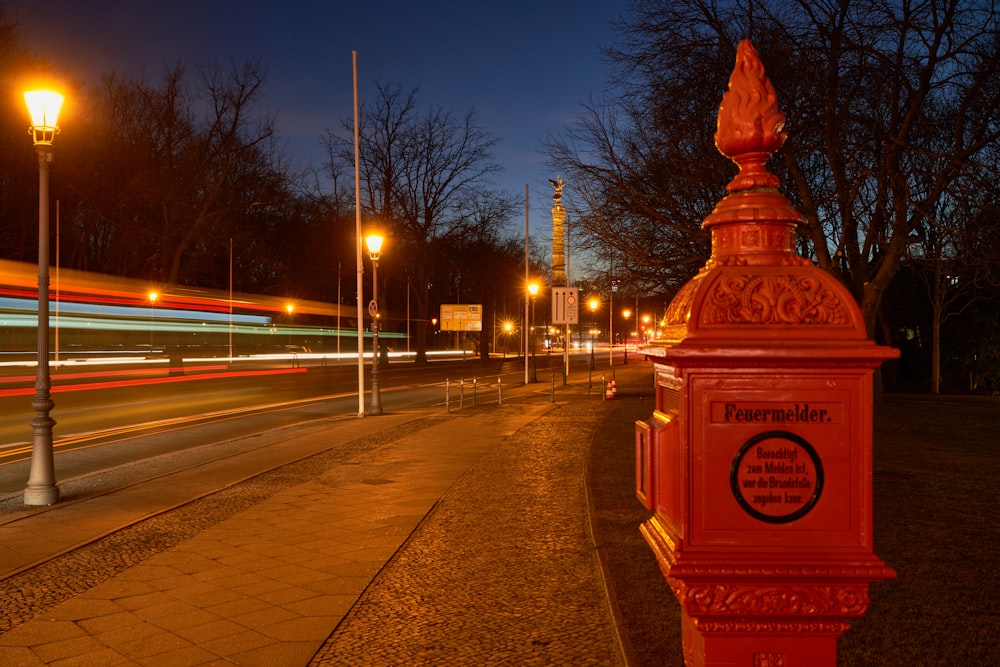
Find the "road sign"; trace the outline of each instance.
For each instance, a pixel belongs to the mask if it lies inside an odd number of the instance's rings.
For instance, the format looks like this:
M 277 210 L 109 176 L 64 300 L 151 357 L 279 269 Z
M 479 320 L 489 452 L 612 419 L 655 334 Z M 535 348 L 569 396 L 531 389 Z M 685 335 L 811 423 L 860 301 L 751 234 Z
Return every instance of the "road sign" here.
M 554 287 L 552 290 L 552 324 L 575 324 L 579 323 L 579 289 L 570 287 Z
M 440 310 L 441 331 L 482 331 L 482 304 L 441 304 Z
M 368 311 L 371 317 L 375 317 L 378 312 L 378 306 L 376 301 L 373 298 L 368 305 Z

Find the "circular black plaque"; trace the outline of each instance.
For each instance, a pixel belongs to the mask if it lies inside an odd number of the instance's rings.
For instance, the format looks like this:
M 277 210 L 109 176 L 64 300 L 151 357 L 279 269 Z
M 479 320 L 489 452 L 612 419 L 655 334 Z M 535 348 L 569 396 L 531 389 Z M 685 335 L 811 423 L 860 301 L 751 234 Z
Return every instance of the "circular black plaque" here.
M 742 445 L 733 460 L 730 471 L 731 489 L 738 503 L 748 514 L 761 521 L 777 524 L 789 523 L 806 515 L 817 503 L 822 491 L 824 478 L 821 460 L 812 445 L 799 435 L 785 431 L 769 431 L 752 437 Z

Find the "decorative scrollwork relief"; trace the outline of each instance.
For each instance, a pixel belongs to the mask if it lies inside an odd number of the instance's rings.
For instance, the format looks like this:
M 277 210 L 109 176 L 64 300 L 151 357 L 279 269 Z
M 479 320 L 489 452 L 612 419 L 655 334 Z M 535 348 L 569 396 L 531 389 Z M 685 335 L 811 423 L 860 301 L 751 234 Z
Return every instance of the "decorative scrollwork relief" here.
M 723 621 L 708 621 L 695 619 L 694 622 L 698 630 L 703 633 L 738 633 L 761 634 L 768 633 L 791 634 L 803 633 L 841 635 L 849 629 L 849 624 L 845 622 L 833 621 L 770 622 L 763 622 L 743 620 Z
M 783 653 L 754 653 L 754 667 L 784 667 L 785 663 Z
M 701 325 L 763 324 L 768 325 L 849 325 L 851 320 L 849 312 L 833 290 L 813 273 L 803 274 L 724 275 L 711 286 L 711 292 L 701 313 Z
M 689 585 L 683 602 L 688 614 L 693 617 L 705 615 L 755 615 L 836 616 L 853 617 L 863 615 L 869 604 L 866 586 L 791 586 L 715 584 L 711 585 Z
M 697 289 L 701 282 L 704 274 L 699 274 L 686 283 L 678 292 L 670 304 L 665 315 L 665 326 L 680 325 L 686 324 L 687 317 L 690 311 L 692 300 Z

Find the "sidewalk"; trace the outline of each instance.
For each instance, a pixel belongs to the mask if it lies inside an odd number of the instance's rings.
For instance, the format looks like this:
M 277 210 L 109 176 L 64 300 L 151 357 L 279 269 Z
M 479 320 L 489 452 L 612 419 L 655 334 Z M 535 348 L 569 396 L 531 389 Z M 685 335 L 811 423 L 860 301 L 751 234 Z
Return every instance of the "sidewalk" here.
M 117 491 L 88 499 L 63 485 L 65 501 L 44 511 L 16 511 L 0 516 L 0 572 L 4 592 L 0 611 L 0 665 L 210 665 L 587 664 L 624 664 L 591 537 L 584 477 L 591 436 L 605 408 L 598 386 L 589 391 L 585 382 L 557 389 L 554 403 L 545 384 L 528 386 L 496 405 L 444 413 L 431 409 L 282 430 L 244 443 L 228 443 L 233 455 L 221 461 L 190 461 L 186 468 L 144 481 L 123 482 Z M 637 364 L 617 372 L 650 372 Z

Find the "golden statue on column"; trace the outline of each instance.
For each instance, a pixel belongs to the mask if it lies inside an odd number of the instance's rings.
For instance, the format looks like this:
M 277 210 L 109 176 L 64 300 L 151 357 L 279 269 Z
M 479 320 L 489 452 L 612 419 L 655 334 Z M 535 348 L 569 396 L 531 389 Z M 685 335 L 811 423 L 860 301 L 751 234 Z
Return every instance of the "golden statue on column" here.
M 561 201 L 562 197 L 563 182 L 560 176 L 555 179 L 548 179 L 556 191 L 552 198 L 555 203 L 552 209 L 553 226 L 552 267 L 552 286 L 567 286 L 565 256 L 565 224 L 566 211 Z

